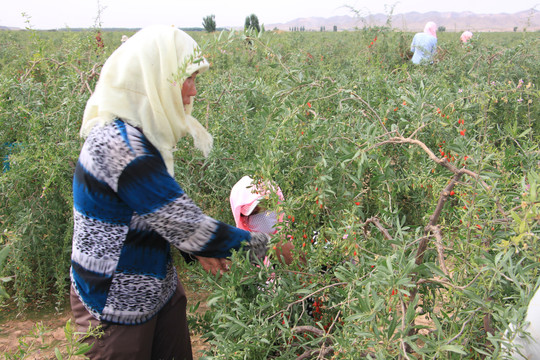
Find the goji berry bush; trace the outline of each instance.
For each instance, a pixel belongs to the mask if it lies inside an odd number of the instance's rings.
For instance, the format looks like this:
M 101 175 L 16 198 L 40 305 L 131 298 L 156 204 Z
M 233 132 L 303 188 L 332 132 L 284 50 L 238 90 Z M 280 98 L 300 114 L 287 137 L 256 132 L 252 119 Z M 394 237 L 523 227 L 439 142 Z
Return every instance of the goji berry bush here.
M 538 284 L 539 243 L 539 121 L 539 38 L 537 33 L 480 34 L 465 48 L 459 42 L 459 33 L 441 33 L 434 64 L 414 67 L 406 55 L 413 34 L 386 28 L 367 28 L 348 32 L 193 33 L 211 64 L 211 70 L 198 77 L 198 95 L 193 114 L 214 134 L 214 150 L 206 160 L 186 137 L 177 145 L 175 174 L 180 184 L 209 215 L 233 224 L 228 198 L 231 187 L 244 175 L 279 184 L 285 200 L 269 197 L 267 206 L 286 215 L 269 248 L 272 266 L 253 266 L 244 252 L 234 253 L 230 272 L 215 279 L 196 266 L 179 263 L 181 275 L 210 287 L 209 312 L 190 319 L 192 329 L 205 335 L 210 345 L 207 359 L 278 359 L 505 358 L 502 347 L 513 334 L 506 332 L 511 322 L 521 334 L 527 304 Z M 9 165 L 0 178 L 0 210 L 3 231 L 1 246 L 10 250 L 1 269 L 7 294 L 23 308 L 27 302 L 60 299 L 67 292 L 71 230 L 71 176 L 81 143 L 77 133 L 84 106 L 106 56 L 121 44 L 121 33 L 102 31 L 96 44 L 97 31 L 80 33 L 0 32 L 1 51 L 0 95 L 1 143 Z M 275 258 L 275 245 L 284 238 L 293 241 L 298 261 L 286 267 Z

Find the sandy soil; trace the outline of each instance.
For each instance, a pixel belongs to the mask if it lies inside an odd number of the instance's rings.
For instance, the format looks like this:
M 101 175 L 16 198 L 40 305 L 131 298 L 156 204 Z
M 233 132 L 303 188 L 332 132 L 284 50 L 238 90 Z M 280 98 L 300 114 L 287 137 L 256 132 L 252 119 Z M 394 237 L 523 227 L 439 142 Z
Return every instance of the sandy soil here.
M 66 309 L 60 313 L 41 315 L 26 315 L 23 317 L 6 316 L 10 319 L 0 321 L 0 354 L 5 355 L 0 359 L 8 359 L 7 354 L 11 354 L 12 358 L 33 360 L 56 359 L 54 352 L 55 347 L 59 349 L 65 356 L 65 350 L 67 342 L 64 330 L 67 321 L 73 318 L 68 305 Z M 207 309 L 206 304 L 206 300 L 208 293 L 199 290 L 195 291 L 186 288 L 188 300 L 188 312 L 190 307 L 200 301 L 201 303 L 196 313 L 202 313 Z M 204 343 L 199 334 L 192 334 L 192 343 L 194 359 L 198 359 L 202 356 L 201 352 L 207 349 L 208 345 Z M 16 355 L 22 348 L 27 355 L 24 357 Z M 41 335 L 36 328 L 37 323 L 42 330 Z M 10 311 L 7 308 L 0 311 Z

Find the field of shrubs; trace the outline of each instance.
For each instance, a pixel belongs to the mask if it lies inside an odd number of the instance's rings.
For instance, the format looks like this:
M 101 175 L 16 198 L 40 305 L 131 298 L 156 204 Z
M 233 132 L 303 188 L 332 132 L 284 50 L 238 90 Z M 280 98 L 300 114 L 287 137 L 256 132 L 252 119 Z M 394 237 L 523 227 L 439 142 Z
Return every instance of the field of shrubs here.
M 207 312 L 189 318 L 192 330 L 209 341 L 208 359 L 504 359 L 503 344 L 522 330 L 528 303 L 539 284 L 540 240 L 540 149 L 539 33 L 478 33 L 466 47 L 459 42 L 459 33 L 440 32 L 436 59 L 432 65 L 414 66 L 407 58 L 413 34 L 382 27 L 340 32 L 191 33 L 212 65 L 209 71 L 199 76 L 194 114 L 214 137 L 214 149 L 207 159 L 185 138 L 177 145 L 175 175 L 179 183 L 208 215 L 234 225 L 228 197 L 231 188 L 244 174 L 280 185 L 285 201 L 268 198 L 269 207 L 284 213 L 285 219 L 270 248 L 286 236 L 294 241 L 297 257 L 305 256 L 306 264 L 253 266 L 244 252 L 233 254 L 231 271 L 216 279 L 178 257 L 178 267 L 184 282 L 194 282 L 210 292 Z M 3 164 L 0 187 L 0 306 L 24 311 L 31 307 L 64 307 L 69 284 L 72 219 L 71 181 L 82 142 L 78 135 L 83 109 L 108 55 L 121 44 L 122 32 L 91 30 L 78 32 L 0 31 L 0 153 Z

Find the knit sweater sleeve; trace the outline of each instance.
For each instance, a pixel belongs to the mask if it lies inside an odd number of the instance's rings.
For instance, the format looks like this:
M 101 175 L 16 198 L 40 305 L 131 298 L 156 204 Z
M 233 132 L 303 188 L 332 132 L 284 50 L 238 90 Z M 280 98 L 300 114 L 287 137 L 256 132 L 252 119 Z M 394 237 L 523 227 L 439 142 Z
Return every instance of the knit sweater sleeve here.
M 245 243 L 258 258 L 265 255 L 267 249 L 268 235 L 259 233 L 250 233 L 214 219 L 204 214 L 168 172 L 164 163 L 159 153 L 150 153 L 135 158 L 125 167 L 118 179 L 117 193 L 124 202 L 128 204 L 151 229 L 155 231 L 177 248 L 188 253 L 201 256 L 221 258 L 230 256 L 233 249 L 238 250 Z

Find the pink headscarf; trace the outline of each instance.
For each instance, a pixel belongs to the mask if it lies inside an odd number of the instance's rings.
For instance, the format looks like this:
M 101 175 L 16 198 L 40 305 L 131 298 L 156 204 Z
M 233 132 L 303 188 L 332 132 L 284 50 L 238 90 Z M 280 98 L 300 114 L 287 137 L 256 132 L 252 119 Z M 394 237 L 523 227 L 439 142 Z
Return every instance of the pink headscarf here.
M 437 26 L 434 22 L 430 21 L 431 22 L 427 22 L 424 28 L 424 33 L 426 33 L 435 37 L 437 37 L 436 33 L 437 27 Z
M 468 31 L 464 31 L 466 32 L 463 32 L 460 38 L 461 42 L 464 43 L 468 42 L 472 37 L 473 36 L 472 32 Z
M 248 216 L 250 215 L 263 197 L 275 191 L 281 201 L 284 199 L 281 189 L 268 184 L 254 184 L 252 178 L 248 176 L 244 176 L 235 184 L 231 190 L 230 197 L 231 210 L 237 227 L 247 231 L 251 231 L 247 224 L 243 221 L 241 215 Z M 279 215 L 278 222 L 282 222 L 283 218 L 283 214 Z

